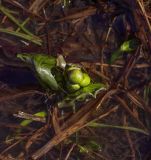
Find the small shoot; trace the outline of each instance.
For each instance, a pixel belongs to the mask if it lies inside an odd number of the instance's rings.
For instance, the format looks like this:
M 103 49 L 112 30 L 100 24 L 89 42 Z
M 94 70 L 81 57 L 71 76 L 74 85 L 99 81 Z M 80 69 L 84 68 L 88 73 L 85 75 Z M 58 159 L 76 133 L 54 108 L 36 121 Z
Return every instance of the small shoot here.
M 88 153 L 97 151 L 101 151 L 102 149 L 102 145 L 98 144 L 96 141 L 92 140 L 89 141 L 85 144 L 83 145 L 79 144 L 77 145 L 80 151 L 80 153 Z
M 127 53 L 132 52 L 136 50 L 140 44 L 140 41 L 137 39 L 133 39 L 123 42 L 119 48 L 120 49 L 118 49 L 112 53 L 110 60 L 110 62 L 108 63 L 112 64 L 113 63 L 122 56 L 123 53 Z

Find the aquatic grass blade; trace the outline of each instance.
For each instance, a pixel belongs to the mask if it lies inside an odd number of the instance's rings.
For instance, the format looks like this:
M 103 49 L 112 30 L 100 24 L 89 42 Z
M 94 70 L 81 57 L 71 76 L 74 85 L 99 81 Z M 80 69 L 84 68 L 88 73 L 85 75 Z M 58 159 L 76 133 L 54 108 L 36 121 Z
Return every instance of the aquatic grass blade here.
M 140 133 L 147 135 L 148 135 L 150 134 L 146 131 L 142 129 L 136 128 L 135 127 L 123 126 L 111 125 L 100 123 L 92 122 L 88 124 L 89 127 L 98 128 L 111 128 L 120 129 L 127 130 Z
M 7 8 L 6 8 L 1 5 L 0 6 L 0 11 L 4 13 L 2 14 L 4 14 L 12 21 L 20 28 L 23 30 L 21 31 L 23 31 L 27 34 L 31 36 L 33 36 L 33 34 L 29 31 L 22 25 L 20 23 L 10 12 L 8 12 Z
M 31 18 L 29 17 L 25 19 L 20 25 L 23 27 L 29 22 Z M 19 32 L 21 29 L 19 26 L 16 30 L 16 32 Z
M 13 31 L 8 29 L 0 28 L 0 32 L 12 35 L 26 40 L 36 44 L 40 46 L 42 45 L 42 41 L 39 37 L 35 36 L 31 36 L 23 33 Z

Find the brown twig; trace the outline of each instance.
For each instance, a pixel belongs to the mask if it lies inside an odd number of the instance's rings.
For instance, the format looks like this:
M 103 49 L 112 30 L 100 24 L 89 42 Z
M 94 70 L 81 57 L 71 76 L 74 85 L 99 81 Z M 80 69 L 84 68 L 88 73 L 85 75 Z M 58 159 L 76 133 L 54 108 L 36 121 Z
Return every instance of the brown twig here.
M 56 135 L 47 143 L 41 148 L 32 155 L 32 159 L 36 160 L 38 159 L 45 154 L 51 149 L 55 146 L 57 145 L 65 139 L 72 135 L 74 133 L 78 131 L 84 127 L 87 126 L 88 123 L 92 121 L 91 117 L 94 112 L 94 110 L 97 108 L 101 108 L 98 106 L 102 106 L 102 104 L 106 99 L 108 94 L 109 97 L 111 94 L 112 93 L 113 94 L 116 92 L 111 90 L 110 92 L 111 92 L 109 95 L 109 92 L 106 96 L 106 93 L 101 93 L 103 94 L 98 95 L 97 99 L 91 101 L 87 103 L 88 104 L 84 106 L 68 120 L 65 123 L 61 128 L 62 130 L 62 132 L 61 132 Z
M 30 90 L 22 92 L 12 94 L 7 96 L 0 97 L 0 102 L 2 102 L 10 100 L 14 100 L 18 98 L 20 98 L 24 96 L 31 95 L 29 94 L 33 94 L 46 95 L 44 93 L 36 90 Z
M 137 4 L 138 3 L 141 10 L 144 16 L 147 23 L 148 27 L 150 31 L 151 34 L 151 25 L 147 15 L 142 1 L 141 0 L 137 0 Z
M 31 5 L 29 9 L 29 11 L 33 12 L 34 14 L 38 14 L 43 7 L 48 3 L 48 0 L 34 0 L 34 1 Z
M 132 155 L 131 154 L 132 159 L 130 160 L 136 160 L 136 157 L 135 148 L 131 138 L 130 134 L 128 130 L 125 130 L 125 133 L 127 137 L 130 147 Z M 124 126 L 127 126 L 127 120 L 126 115 L 125 114 L 123 118 L 124 124 Z
M 88 104 L 83 107 L 76 113 L 62 126 L 62 132 L 61 132 L 56 135 L 47 143 L 41 148 L 34 153 L 33 152 L 32 159 L 36 160 L 38 159 L 45 154 L 51 149 L 58 144 L 68 137 L 74 133 L 78 131 L 82 128 L 83 128 L 85 124 L 90 116 L 92 111 L 94 111 L 94 106 L 96 106 L 100 105 L 100 98 L 103 96 L 101 95 L 99 96 L 98 96 L 96 100 L 88 102 Z M 92 107 L 93 105 L 93 109 Z
M 45 123 L 46 123 L 46 118 L 44 117 L 45 118 L 38 116 L 34 115 L 20 111 L 19 110 L 18 114 L 14 114 L 12 115 L 19 118 L 28 119 L 34 121 Z
M 126 103 L 121 97 L 117 96 L 115 96 L 116 99 L 126 110 L 138 123 L 140 126 L 141 126 L 148 132 L 146 128 L 142 122 L 137 118 L 139 117 L 136 117 Z
M 21 138 L 20 139 L 8 147 L 0 153 L 2 155 L 7 152 L 7 151 L 11 149 L 21 142 L 27 138 L 27 136 L 25 136 Z
M 69 15 L 65 17 L 55 20 L 55 22 L 61 22 L 66 21 L 69 20 L 67 21 L 75 19 L 85 18 L 96 13 L 96 9 L 97 11 L 96 7 L 89 6 L 91 7 L 88 7 L 77 12 Z
M 27 141 L 26 145 L 25 146 L 26 151 L 28 151 L 32 144 L 36 141 L 37 141 L 37 139 L 43 135 L 44 134 L 45 134 L 46 129 L 47 131 L 47 127 L 45 126 L 43 127 L 42 127 L 39 129 L 34 133 L 32 135 Z
M 70 147 L 70 149 L 67 154 L 64 160 L 68 160 L 70 156 L 71 153 L 76 145 L 75 143 L 71 145 L 73 146 Z

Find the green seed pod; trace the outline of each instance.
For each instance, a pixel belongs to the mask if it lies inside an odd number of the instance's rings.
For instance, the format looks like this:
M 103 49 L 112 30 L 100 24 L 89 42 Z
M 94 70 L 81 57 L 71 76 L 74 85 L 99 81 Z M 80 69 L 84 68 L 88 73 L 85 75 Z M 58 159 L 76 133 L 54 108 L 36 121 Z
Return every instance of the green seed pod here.
M 70 82 L 75 84 L 79 84 L 83 79 L 83 74 L 80 68 L 76 69 L 74 69 L 70 71 L 68 71 L 68 77 Z
M 89 85 L 91 80 L 88 74 L 84 73 L 83 74 L 83 79 L 80 83 L 81 88 L 82 87 L 86 87 L 85 86 Z
M 67 83 L 66 86 L 68 91 L 70 92 L 74 92 L 80 89 L 80 85 L 79 84 L 75 84 Z

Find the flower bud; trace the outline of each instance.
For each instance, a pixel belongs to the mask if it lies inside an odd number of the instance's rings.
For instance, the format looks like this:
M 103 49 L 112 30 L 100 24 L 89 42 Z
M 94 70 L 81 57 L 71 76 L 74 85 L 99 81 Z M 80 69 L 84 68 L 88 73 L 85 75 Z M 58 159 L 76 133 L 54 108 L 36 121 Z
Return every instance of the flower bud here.
M 67 85 L 66 86 L 68 91 L 70 92 L 74 92 L 80 89 L 80 85 L 79 84 L 75 84 L 67 83 Z
M 91 80 L 88 74 L 84 73 L 83 74 L 83 79 L 80 83 L 81 88 L 82 87 L 86 87 L 85 86 L 89 85 Z
M 68 71 L 68 77 L 70 82 L 75 84 L 79 84 L 83 79 L 83 74 L 80 68 L 76 68 L 78 69 L 74 69 L 70 71 Z

